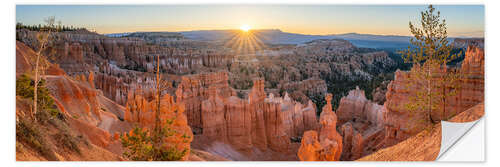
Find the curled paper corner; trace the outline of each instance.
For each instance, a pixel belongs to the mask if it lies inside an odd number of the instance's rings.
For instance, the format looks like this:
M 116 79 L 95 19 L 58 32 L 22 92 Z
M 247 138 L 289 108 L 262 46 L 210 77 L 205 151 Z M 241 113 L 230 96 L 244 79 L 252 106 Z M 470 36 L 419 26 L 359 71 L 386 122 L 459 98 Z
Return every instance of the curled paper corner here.
M 441 145 L 439 154 L 436 159 L 436 161 L 475 161 L 479 162 L 484 161 L 484 120 L 482 117 L 479 119 L 474 121 L 461 123 L 444 121 L 441 122 L 442 131 L 441 140 Z M 473 143 L 472 145 L 469 143 Z M 471 129 L 476 128 L 473 130 Z
M 471 122 L 459 123 L 444 121 L 441 122 L 442 131 L 441 140 L 441 144 L 440 151 L 438 155 L 437 160 L 438 160 L 458 141 L 480 120 L 476 120 Z
M 440 151 L 435 161 L 466 161 L 468 160 L 458 159 L 450 160 L 449 156 L 444 159 L 443 158 L 447 153 L 456 143 L 460 141 L 462 137 L 466 135 L 478 122 L 481 122 L 481 129 L 479 129 L 484 131 L 484 123 L 483 118 L 485 113 L 484 110 L 484 101 L 464 111 L 447 121 L 441 121 L 441 142 Z M 473 144 L 480 144 L 481 148 L 484 148 L 484 132 L 479 134 L 474 134 L 480 138 L 476 140 L 483 140 Z M 468 149 L 462 150 L 467 154 L 471 154 Z M 473 146 L 468 148 L 475 148 Z

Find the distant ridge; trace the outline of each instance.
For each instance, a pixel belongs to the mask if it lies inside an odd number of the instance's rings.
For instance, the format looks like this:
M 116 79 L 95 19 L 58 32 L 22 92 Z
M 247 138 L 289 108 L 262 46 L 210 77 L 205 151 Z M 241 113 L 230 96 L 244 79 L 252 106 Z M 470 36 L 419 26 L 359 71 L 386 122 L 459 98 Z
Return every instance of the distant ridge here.
M 254 30 L 251 30 L 258 39 L 267 44 L 300 44 L 319 39 L 342 39 L 347 40 L 357 47 L 384 49 L 390 49 L 405 48 L 410 46 L 409 40 L 413 37 L 408 36 L 392 35 L 359 34 L 359 33 L 332 34 L 326 35 L 312 35 L 284 32 L 279 29 L 258 29 Z M 238 35 L 241 31 L 237 29 L 230 29 L 226 30 L 199 30 L 175 32 L 150 32 L 153 33 L 180 33 L 185 39 L 205 41 L 225 41 L 230 40 Z M 134 33 L 130 32 L 120 33 L 104 34 L 109 37 L 123 37 Z M 449 42 L 451 42 L 456 38 L 451 37 Z M 145 31 L 140 33 L 146 33 Z
M 284 32 L 278 29 L 264 29 L 262 30 L 252 30 L 256 37 L 265 43 L 270 44 L 300 44 L 319 39 L 343 39 L 349 41 L 358 47 L 375 48 L 383 49 L 386 48 L 404 48 L 409 46 L 409 36 L 383 35 L 363 34 L 351 33 L 343 34 L 321 35 L 310 35 L 294 33 Z M 240 32 L 239 30 L 203 30 L 199 31 L 191 31 L 179 32 L 189 39 L 209 41 L 220 41 L 229 40 Z

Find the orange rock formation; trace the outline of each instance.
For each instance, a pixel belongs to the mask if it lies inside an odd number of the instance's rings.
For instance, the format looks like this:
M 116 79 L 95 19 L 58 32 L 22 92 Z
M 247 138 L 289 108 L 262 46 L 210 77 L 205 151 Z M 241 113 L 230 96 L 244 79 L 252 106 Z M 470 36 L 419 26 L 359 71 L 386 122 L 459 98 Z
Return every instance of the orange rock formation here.
M 176 102 L 173 97 L 168 94 L 163 95 L 160 100 L 160 111 L 157 111 L 156 104 L 156 100 L 147 101 L 141 91 L 137 90 L 135 93 L 130 92 L 129 94 L 126 106 L 126 110 L 124 115 L 124 119 L 129 122 L 138 124 L 141 127 L 153 130 L 156 119 L 156 112 L 160 112 L 160 121 L 162 126 L 166 126 L 168 121 L 172 121 L 170 128 L 172 128 L 175 132 L 173 136 L 170 136 L 164 139 L 167 147 L 175 147 L 180 150 L 188 149 L 187 154 L 182 158 L 186 161 L 189 156 L 190 144 L 193 139 L 193 135 L 191 129 L 188 125 L 187 119 L 185 113 L 184 115 L 185 108 L 183 103 Z
M 217 72 L 219 73 L 202 74 L 184 77 L 176 92 L 177 99 L 187 104 L 186 110 L 186 114 L 192 127 L 200 129 L 199 133 L 210 142 L 220 142 L 228 144 L 236 151 L 244 153 L 249 153 L 256 148 L 262 151 L 270 150 L 280 152 L 291 150 L 291 137 L 300 137 L 305 130 L 315 129 L 318 125 L 315 114 L 315 109 L 314 105 L 311 101 L 306 105 L 294 101 L 286 94 L 283 98 L 279 97 L 274 97 L 273 93 L 267 96 L 264 90 L 264 81 L 260 79 L 254 80 L 252 88 L 248 94 L 248 98 L 244 99 L 237 98 L 234 90 L 228 86 L 227 72 Z
M 386 109 L 382 106 L 377 104 L 366 99 L 364 91 L 357 88 L 355 90 L 351 90 L 347 96 L 341 98 L 339 106 L 336 112 L 339 118 L 340 132 L 343 137 L 343 151 L 341 160 L 354 160 L 359 158 L 383 147 L 382 141 L 384 137 L 384 130 L 383 126 L 384 124 L 383 115 Z
M 323 108 L 321 113 L 320 118 L 321 127 L 319 131 L 319 136 L 316 131 L 309 131 L 305 132 L 301 142 L 301 146 L 297 154 L 300 160 L 307 161 L 335 161 L 339 160 L 341 155 L 343 146 L 342 141 L 342 136 L 336 131 L 337 118 L 336 114 L 332 110 L 331 104 L 332 94 L 327 94 L 326 98 L 327 104 Z
M 181 82 L 176 91 L 177 101 L 183 101 L 186 106 L 186 113 L 188 120 L 189 125 L 197 132 L 203 127 L 202 122 L 202 109 L 201 109 L 203 101 L 209 98 L 209 86 L 213 87 L 217 92 L 216 94 L 224 98 L 237 95 L 233 89 L 229 87 L 228 80 L 228 76 L 227 72 L 217 72 L 215 73 L 201 74 L 190 76 L 183 76 Z
M 45 71 L 41 71 L 41 78 L 46 79 L 46 86 L 58 109 L 62 112 L 70 128 L 89 139 L 92 144 L 108 150 L 121 156 L 121 152 L 116 152 L 116 150 L 109 150 L 108 146 L 117 141 L 111 137 L 111 133 L 128 131 L 131 127 L 128 123 L 119 120 L 120 117 L 123 117 L 124 108 L 111 100 L 103 96 L 101 91 L 94 89 L 88 81 L 92 81 L 92 78 L 88 79 L 84 76 L 72 77 L 67 76 L 64 70 L 60 69 L 58 64 L 49 63 L 48 68 L 44 68 Z M 36 56 L 34 51 L 21 42 L 16 41 L 16 75 L 24 73 L 30 73 L 33 68 L 34 64 L 30 64 L 28 60 L 33 60 Z M 47 59 L 43 55 L 42 59 Z
M 410 113 L 403 105 L 409 101 L 408 97 L 411 95 L 411 87 L 407 87 L 411 74 L 407 72 L 397 71 L 395 74 L 395 80 L 388 85 L 386 96 L 387 100 L 382 106 L 367 100 L 363 91 L 358 89 L 350 91 L 349 94 L 341 99 L 337 113 L 340 124 L 340 131 L 343 137 L 343 151 L 341 160 L 355 160 L 382 148 L 393 145 L 402 141 L 415 134 L 420 132 L 422 126 L 428 125 L 421 123 L 425 116 L 423 112 L 416 112 Z M 479 48 L 470 45 L 467 50 L 465 58 L 459 71 L 463 75 L 457 95 L 446 99 L 446 109 L 433 111 L 431 114 L 435 121 L 444 120 L 461 112 L 483 101 L 484 99 L 484 52 Z M 444 73 L 446 70 L 441 69 L 438 73 Z M 437 89 L 433 91 L 443 91 Z
M 151 79 L 147 72 L 152 72 L 156 59 L 156 55 L 160 55 L 161 60 L 160 65 L 162 69 L 171 74 L 182 74 L 189 73 L 210 67 L 225 67 L 234 60 L 234 55 L 226 50 L 205 49 L 193 49 L 201 46 L 200 43 L 192 41 L 149 41 L 146 39 L 134 37 L 114 38 L 86 31 L 74 31 L 70 32 L 54 32 L 50 47 L 48 47 L 44 55 L 50 58 L 52 63 L 59 64 L 61 69 L 67 72 L 69 76 L 82 75 L 89 77 L 91 71 L 93 73 L 95 88 L 102 90 L 105 96 L 121 105 L 125 105 L 127 99 L 128 91 L 136 89 L 137 85 L 141 85 L 145 88 L 150 83 Z M 24 29 L 15 31 L 18 39 L 27 46 L 35 49 L 38 45 L 37 32 Z M 189 49 L 171 49 L 173 48 L 191 48 Z M 26 65 L 21 63 L 19 67 L 23 67 Z M 19 52 L 24 52 L 24 48 Z

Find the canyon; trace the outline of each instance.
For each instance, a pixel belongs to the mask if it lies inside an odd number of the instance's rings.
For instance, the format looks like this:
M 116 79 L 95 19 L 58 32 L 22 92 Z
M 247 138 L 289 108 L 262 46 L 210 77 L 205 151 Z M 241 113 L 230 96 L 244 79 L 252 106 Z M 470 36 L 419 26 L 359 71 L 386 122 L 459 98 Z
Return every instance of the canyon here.
M 179 101 L 186 101 L 187 115 L 191 127 L 199 129 L 194 142 L 197 147 L 207 147 L 229 159 L 238 160 L 257 160 L 255 158 L 264 158 L 262 154 L 270 154 L 272 152 L 289 152 L 294 149 L 291 138 L 297 138 L 306 130 L 313 129 L 317 127 L 316 114 L 316 110 L 311 100 L 305 105 L 292 100 L 286 93 L 284 97 L 278 97 L 271 93 L 268 96 L 264 90 L 264 81 L 261 79 L 255 79 L 247 98 L 243 99 L 236 97 L 235 91 L 228 86 L 228 77 L 226 72 L 219 72 L 210 74 L 201 74 L 183 77 L 182 81 L 177 89 L 176 94 Z M 231 151 L 221 150 L 212 147 L 220 147 L 227 143 L 226 149 Z M 227 152 L 237 152 L 237 154 L 224 154 Z M 291 155 L 294 155 L 293 150 Z
M 338 90 L 332 85 L 339 85 L 349 82 L 365 82 L 388 69 L 395 68 L 395 63 L 385 52 L 369 49 L 357 48 L 347 41 L 339 39 L 316 40 L 293 47 L 283 46 L 266 46 L 255 51 L 261 54 L 248 54 L 238 55 L 230 48 L 226 48 L 222 43 L 191 40 L 177 35 L 158 33 L 135 33 L 122 37 L 109 37 L 91 32 L 80 30 L 82 31 L 55 32 L 49 48 L 45 52 L 53 63 L 58 64 L 69 76 L 82 75 L 88 77 L 92 72 L 96 88 L 102 90 L 105 96 L 121 105 L 125 105 L 129 90 L 134 90 L 139 85 L 144 88 L 151 88 L 154 78 L 151 74 L 156 63 L 156 55 L 160 55 L 162 71 L 171 82 L 180 83 L 182 75 L 193 74 L 204 72 L 228 71 L 231 87 L 240 90 L 250 89 L 252 84 L 252 78 L 261 77 L 265 79 L 265 87 L 270 92 L 279 93 L 288 92 L 294 100 L 307 103 L 306 97 L 313 100 L 317 106 L 323 99 L 327 91 L 334 92 L 334 106 L 339 102 L 342 93 L 347 93 L 347 90 Z M 37 48 L 36 31 L 20 29 L 16 33 L 16 38 L 31 48 Z M 317 89 L 300 89 L 309 87 L 317 83 L 323 85 Z M 343 87 L 355 88 L 346 83 Z M 300 83 L 299 88 L 290 83 Z M 176 89 L 172 89 L 168 92 L 173 94 Z M 322 84 L 322 79 L 327 82 Z
M 58 109 L 61 113 L 62 127 L 66 126 L 72 135 L 80 136 L 81 140 L 85 145 L 79 144 L 78 150 L 93 151 L 99 152 L 104 157 L 92 157 L 77 155 L 62 155 L 57 158 L 48 160 L 74 160 L 96 158 L 95 160 L 112 160 L 108 157 L 114 157 L 115 160 L 126 160 L 121 156 L 124 151 L 119 136 L 130 132 L 134 126 L 138 126 L 148 128 L 152 127 L 154 111 L 153 102 L 148 103 L 142 96 L 142 94 L 135 92 L 130 92 L 126 107 L 120 105 L 104 96 L 102 91 L 97 89 L 93 88 L 92 77 L 87 78 L 81 74 L 74 77 L 69 76 L 55 64 L 49 64 L 44 73 L 43 78 L 47 83 L 46 87 L 49 91 Z M 165 142 L 175 146 L 181 149 L 187 148 L 188 152 L 183 158 L 183 160 L 205 160 L 189 153 L 191 152 L 218 160 L 225 160 L 223 157 L 217 156 L 198 150 L 194 150 L 190 149 L 190 143 L 192 139 L 192 133 L 190 128 L 187 124 L 186 116 L 183 113 L 183 106 L 176 103 L 168 94 L 162 97 L 161 115 L 163 124 L 169 119 L 173 120 L 173 129 L 178 132 L 173 136 L 165 139 Z M 20 75 L 28 72 L 34 67 L 27 60 L 33 59 L 36 55 L 34 51 L 22 43 L 17 42 L 16 47 L 17 52 L 16 57 L 18 67 L 23 67 L 16 71 L 16 75 Z M 24 103 L 19 98 L 17 104 L 19 104 L 16 114 L 17 116 L 29 114 L 29 104 Z M 44 157 L 27 149 L 21 157 L 33 158 L 32 156 L 43 159 Z M 187 136 L 188 141 L 182 141 L 180 136 Z M 66 131 L 61 130 L 56 127 L 49 131 Z M 51 137 L 46 137 L 49 142 Z M 48 126 L 42 124 L 41 127 Z M 29 148 L 26 144 L 24 147 Z M 60 148 L 54 148 L 56 150 Z
M 160 45 L 148 44 L 146 40 L 132 37 L 128 38 L 111 38 L 98 34 L 86 31 L 74 32 L 54 33 L 49 48 L 45 50 L 45 55 L 54 63 L 58 65 L 71 76 L 78 75 L 84 75 L 88 77 L 90 73 L 94 73 L 94 81 L 96 88 L 102 90 L 105 96 L 119 104 L 124 105 L 127 99 L 128 91 L 134 89 L 139 85 L 146 88 L 154 86 L 152 82 L 154 77 L 151 75 L 156 61 L 156 55 L 160 55 L 162 72 L 166 72 L 176 74 L 187 74 L 197 70 L 214 66 L 224 66 L 232 61 L 234 56 L 226 51 L 218 51 L 211 49 L 196 50 L 192 49 L 175 49 L 164 47 Z M 36 48 L 39 44 L 37 40 L 35 31 L 19 30 L 16 33 L 17 38 L 31 48 Z
M 386 137 L 384 139 L 386 146 L 391 146 L 419 132 L 423 127 L 429 125 L 418 123 L 421 120 L 426 118 L 423 112 L 412 112 L 402 106 L 408 102 L 408 97 L 412 92 L 412 88 L 407 86 L 409 81 L 407 77 L 412 77 L 409 72 L 397 71 L 395 74 L 395 80 L 391 81 L 388 86 L 386 96 L 387 101 L 383 104 L 387 111 L 384 115 L 385 123 L 385 129 Z M 484 51 L 481 47 L 469 46 L 465 54 L 465 58 L 461 66 L 458 70 L 461 74 L 461 78 L 458 89 L 455 96 L 448 97 L 445 104 L 441 109 L 433 110 L 430 114 L 433 120 L 438 121 L 447 119 L 484 101 Z M 433 91 L 444 91 L 441 89 L 433 88 Z M 447 71 L 440 70 L 436 73 L 443 73 Z
M 415 93 L 415 89 L 407 85 L 410 81 L 409 77 L 413 77 L 410 72 L 398 71 L 395 74 L 395 79 L 388 84 L 386 95 L 387 101 L 382 105 L 378 104 L 366 99 L 364 91 L 358 88 L 351 90 L 347 96 L 341 98 L 339 106 L 336 112 L 335 120 L 336 124 L 338 119 L 340 133 L 343 138 L 340 143 L 343 143 L 340 149 L 334 149 L 343 151 L 340 160 L 354 160 L 367 156 L 373 153 L 379 154 L 378 150 L 398 144 L 412 137 L 424 130 L 425 127 L 432 126 L 434 123 L 421 121 L 427 119 L 425 112 L 421 111 L 412 111 L 404 107 L 404 104 L 411 102 L 409 97 Z M 444 109 L 432 110 L 430 114 L 433 120 L 437 121 L 446 120 L 449 118 L 457 119 L 457 115 L 467 110 L 474 110 L 474 112 L 484 112 L 484 108 L 474 109 L 476 105 L 481 104 L 484 100 L 484 52 L 482 48 L 470 45 L 467 49 L 464 60 L 461 67 L 457 70 L 461 78 L 458 83 L 459 86 L 456 95 L 447 97 Z M 340 159 L 326 159 L 324 153 L 328 147 L 323 146 L 322 141 L 317 138 L 326 132 L 318 133 L 313 131 L 304 134 L 301 147 L 297 155 L 303 160 L 338 160 Z M 440 69 L 436 69 L 435 73 L 455 72 Z M 444 91 L 436 87 L 432 91 Z M 337 133 L 336 129 L 328 131 L 331 133 Z M 393 153 L 384 153 L 385 158 L 389 158 L 388 154 Z M 401 145 L 398 149 L 402 149 Z
M 116 160 L 127 160 L 120 156 L 124 153 L 119 136 L 132 132 L 133 127 L 154 128 L 155 114 L 159 112 L 162 126 L 172 120 L 172 128 L 178 133 L 165 139 L 169 146 L 190 150 L 181 160 L 273 160 L 342 161 L 355 160 L 379 153 L 421 133 L 422 128 L 433 125 L 416 123 L 426 115 L 422 112 L 412 112 L 401 106 L 409 101 L 413 89 L 407 87 L 412 72 L 397 70 L 398 64 L 384 51 L 356 47 L 348 41 L 340 39 L 320 39 L 293 46 L 288 45 L 263 48 L 253 53 L 238 54 L 216 42 L 197 41 L 185 38 L 182 34 L 137 33 L 122 37 L 110 37 L 86 31 L 56 32 L 44 54 L 49 65 L 43 72 L 43 78 L 58 110 L 62 113 L 71 132 L 89 141 L 91 148 Z M 467 46 L 464 59 L 455 70 L 462 74 L 457 95 L 446 99 L 445 109 L 431 111 L 431 117 L 436 121 L 452 118 L 484 101 L 484 51 L 479 43 L 455 40 Z M 16 76 L 31 72 L 37 45 L 36 32 L 22 29 L 16 32 Z M 155 65 L 159 60 L 162 78 L 172 86 L 161 92 L 161 106 L 159 110 L 155 107 Z M 16 99 L 16 115 L 26 115 L 30 108 L 21 99 Z M 381 82 L 372 82 L 378 75 L 390 73 L 394 69 L 394 79 Z M 367 83 L 373 84 L 373 92 L 367 92 Z M 60 160 L 79 160 L 72 157 L 64 157 Z M 441 69 L 438 73 L 446 73 L 448 69 Z

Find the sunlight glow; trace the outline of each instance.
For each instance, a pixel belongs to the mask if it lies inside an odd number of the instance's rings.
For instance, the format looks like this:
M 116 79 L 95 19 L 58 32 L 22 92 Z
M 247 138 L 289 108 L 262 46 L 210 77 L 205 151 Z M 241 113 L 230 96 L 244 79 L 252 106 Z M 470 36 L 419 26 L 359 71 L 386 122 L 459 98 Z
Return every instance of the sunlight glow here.
M 252 28 L 250 26 L 245 24 L 246 25 L 243 25 L 239 28 L 243 31 L 247 32 Z
M 256 52 L 264 49 L 267 48 L 260 38 L 261 38 L 259 34 L 249 30 L 251 30 L 252 29 L 248 26 L 242 26 L 240 31 L 235 32 L 233 37 L 232 37 L 225 42 L 225 47 L 231 48 L 235 51 L 236 55 L 245 55 L 252 54 L 256 53 Z

